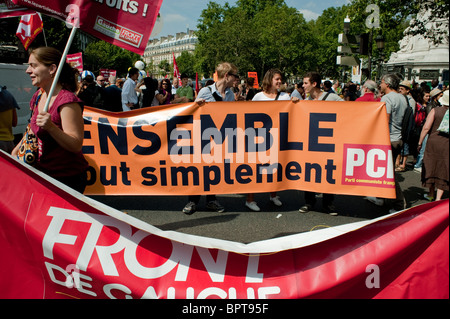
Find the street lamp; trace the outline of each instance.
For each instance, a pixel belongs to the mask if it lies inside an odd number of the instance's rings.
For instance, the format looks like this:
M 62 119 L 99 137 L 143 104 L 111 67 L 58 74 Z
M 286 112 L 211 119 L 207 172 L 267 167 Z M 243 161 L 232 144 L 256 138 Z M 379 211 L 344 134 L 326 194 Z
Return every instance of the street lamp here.
M 376 43 L 377 49 L 381 52 L 384 48 L 384 39 L 382 35 L 380 33 L 376 38 Z
M 346 41 L 345 45 L 349 45 L 346 36 L 349 32 L 350 28 L 350 24 L 351 20 L 349 19 L 348 14 L 344 20 L 344 26 L 343 31 L 344 29 L 344 34 L 342 34 L 342 38 L 343 40 L 339 43 L 344 43 L 344 39 L 346 40 L 345 43 Z M 345 65 L 346 64 L 342 63 L 342 82 L 345 83 Z M 349 48 L 350 49 L 350 53 L 351 53 L 351 49 Z M 339 36 L 341 36 L 340 34 Z M 339 62 L 338 64 L 340 64 Z
M 348 18 L 348 14 L 344 20 L 344 32 L 346 35 L 349 31 L 350 27 L 350 23 L 351 21 L 349 17 Z
M 385 43 L 384 39 L 381 33 L 376 38 L 376 44 L 379 54 L 378 68 L 377 75 L 378 78 L 381 78 L 382 66 L 382 65 L 384 61 L 384 51 L 383 53 Z

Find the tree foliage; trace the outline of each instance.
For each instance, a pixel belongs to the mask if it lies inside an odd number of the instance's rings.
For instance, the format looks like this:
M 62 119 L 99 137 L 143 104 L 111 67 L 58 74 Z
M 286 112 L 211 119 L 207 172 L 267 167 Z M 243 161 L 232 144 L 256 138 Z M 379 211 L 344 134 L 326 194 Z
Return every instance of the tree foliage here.
M 97 41 L 89 44 L 83 54 L 83 59 L 84 68 L 98 74 L 100 69 L 104 68 L 117 70 L 117 75 L 124 77 L 126 76 L 129 67 L 134 65 L 136 61 L 140 60 L 140 56 L 136 54 L 104 41 Z
M 175 60 L 177 60 L 177 64 L 180 72 L 181 73 L 187 74 L 189 78 L 195 78 L 195 73 L 194 67 L 195 63 L 195 59 L 194 55 L 186 51 L 185 51 Z
M 371 3 L 377 4 L 380 9 L 380 23 L 381 27 L 380 31 L 387 34 L 388 43 L 393 42 L 397 43 L 401 38 L 406 27 L 411 23 L 411 27 L 407 30 L 406 34 L 412 35 L 416 35 L 420 34 L 433 43 L 436 44 L 448 42 L 448 24 L 450 8 L 450 2 L 447 0 L 352 0 L 351 5 L 351 17 L 359 21 L 367 15 L 364 11 L 367 5 Z M 440 29 L 438 28 L 428 29 L 425 27 L 429 20 L 437 21 L 438 27 L 447 23 L 445 28 Z M 415 19 L 418 13 L 428 11 L 430 15 L 427 20 Z M 392 39 L 399 37 L 400 39 Z
M 210 1 L 200 17 L 197 32 L 199 43 L 195 52 L 196 71 L 209 75 L 213 73 L 216 65 L 221 62 L 226 61 L 234 63 L 243 75 L 250 71 L 257 71 L 260 77 L 270 68 L 279 68 L 287 75 L 301 76 L 308 71 L 317 71 L 326 77 L 338 77 L 342 67 L 336 64 L 338 34 L 343 32 L 343 20 L 348 15 L 351 20 L 350 34 L 357 35 L 371 31 L 373 41 L 381 34 L 385 42 L 383 56 L 388 58 L 391 53 L 399 50 L 399 42 L 404 36 L 403 32 L 421 9 L 433 9 L 431 18 L 448 20 L 449 4 L 448 0 L 352 0 L 349 4 L 336 8 L 332 7 L 325 10 L 318 19 L 306 22 L 303 16 L 294 8 L 288 7 L 284 0 L 238 0 L 235 6 L 231 6 L 227 3 L 223 6 Z M 448 40 L 448 28 L 444 34 L 435 31 L 427 32 L 424 28 L 424 21 L 413 20 L 408 32 L 423 35 L 436 43 Z M 367 6 L 374 3 L 380 7 L 380 28 L 370 30 L 364 22 L 369 14 L 365 11 Z M 380 54 L 373 42 L 371 56 L 378 60 Z
M 337 8 L 331 7 L 323 11 L 322 15 L 318 17 L 318 19 L 310 22 L 313 34 L 314 44 L 313 50 L 315 59 L 316 59 L 315 70 L 324 75 L 333 78 L 337 78 L 339 75 L 340 67 L 336 65 L 336 61 L 338 42 L 338 35 L 343 32 L 343 22 L 348 13 L 348 6 L 344 6 Z
M 249 71 L 257 71 L 260 75 L 271 68 L 278 68 L 287 74 L 293 74 L 310 67 L 308 47 L 310 46 L 310 32 L 304 32 L 309 27 L 302 15 L 295 8 L 290 8 L 281 0 L 239 0 L 236 7 L 231 7 L 227 4 L 221 6 L 213 2 L 209 3 L 207 9 L 203 10 L 199 21 L 197 34 L 200 41 L 195 52 L 195 57 L 197 62 L 196 69 L 206 75 L 212 74 L 217 64 L 225 61 L 233 63 L 237 66 L 241 73 L 245 73 Z

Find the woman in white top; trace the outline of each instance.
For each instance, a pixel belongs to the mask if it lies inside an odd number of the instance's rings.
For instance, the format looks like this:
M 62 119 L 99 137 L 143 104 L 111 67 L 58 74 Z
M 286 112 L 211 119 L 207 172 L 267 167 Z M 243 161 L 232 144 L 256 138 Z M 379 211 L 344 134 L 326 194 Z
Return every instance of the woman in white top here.
M 280 70 L 276 69 L 269 69 L 266 73 L 263 79 L 262 86 L 263 91 L 259 92 L 253 97 L 252 101 L 262 101 L 287 100 L 291 100 L 290 94 L 284 92 L 280 92 L 279 90 L 282 83 L 282 75 Z M 254 211 L 261 211 L 257 204 L 254 200 L 254 194 L 252 193 L 247 195 L 245 206 Z M 270 200 L 274 205 L 278 206 L 282 206 L 280 199 L 276 192 L 270 192 Z M 293 97 L 292 101 L 299 101 L 298 97 Z

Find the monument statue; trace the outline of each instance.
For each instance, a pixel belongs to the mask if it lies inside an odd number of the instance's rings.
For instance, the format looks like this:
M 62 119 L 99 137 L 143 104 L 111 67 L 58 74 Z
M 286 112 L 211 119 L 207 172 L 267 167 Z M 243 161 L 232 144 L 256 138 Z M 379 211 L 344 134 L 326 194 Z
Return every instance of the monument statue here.
M 410 69 L 412 73 L 419 74 L 421 70 L 431 69 L 440 74 L 444 71 L 449 69 L 449 24 L 448 20 L 437 20 L 431 18 L 431 12 L 428 10 L 422 10 L 417 15 L 415 19 L 424 22 L 426 38 L 423 34 L 416 33 L 415 20 L 411 20 L 410 25 L 403 31 L 404 36 L 399 42 L 399 51 L 392 53 L 388 62 L 384 65 L 387 67 L 403 67 L 406 69 Z M 431 35 L 435 36 L 440 41 L 433 41 Z M 427 78 L 422 80 L 432 80 Z

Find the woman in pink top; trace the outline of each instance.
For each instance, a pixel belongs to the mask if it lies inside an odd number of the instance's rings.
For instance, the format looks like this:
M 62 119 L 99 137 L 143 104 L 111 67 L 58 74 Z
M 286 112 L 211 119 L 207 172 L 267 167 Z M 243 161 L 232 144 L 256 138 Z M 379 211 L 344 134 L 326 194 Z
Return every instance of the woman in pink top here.
M 34 95 L 29 105 L 32 111 L 31 128 L 38 138 L 39 146 L 39 153 L 36 168 L 78 191 L 83 192 L 86 186 L 86 173 L 88 164 L 83 155 L 82 150 L 84 132 L 83 109 L 83 103 L 74 93 L 77 89 L 77 71 L 65 62 L 59 80 L 51 97 L 49 93 L 62 55 L 57 49 L 49 47 L 42 47 L 32 51 L 29 58 L 29 65 L 26 71 L 30 76 L 33 86 L 40 88 Z M 44 107 L 48 99 L 50 100 L 48 112 L 44 112 Z M 17 155 L 18 145 L 12 152 L 13 156 Z
M 159 92 L 156 96 L 156 97 L 161 105 L 171 104 L 172 99 L 172 95 L 171 90 L 172 92 L 172 87 L 169 79 L 163 79 L 161 82 L 160 89 L 159 87 Z

